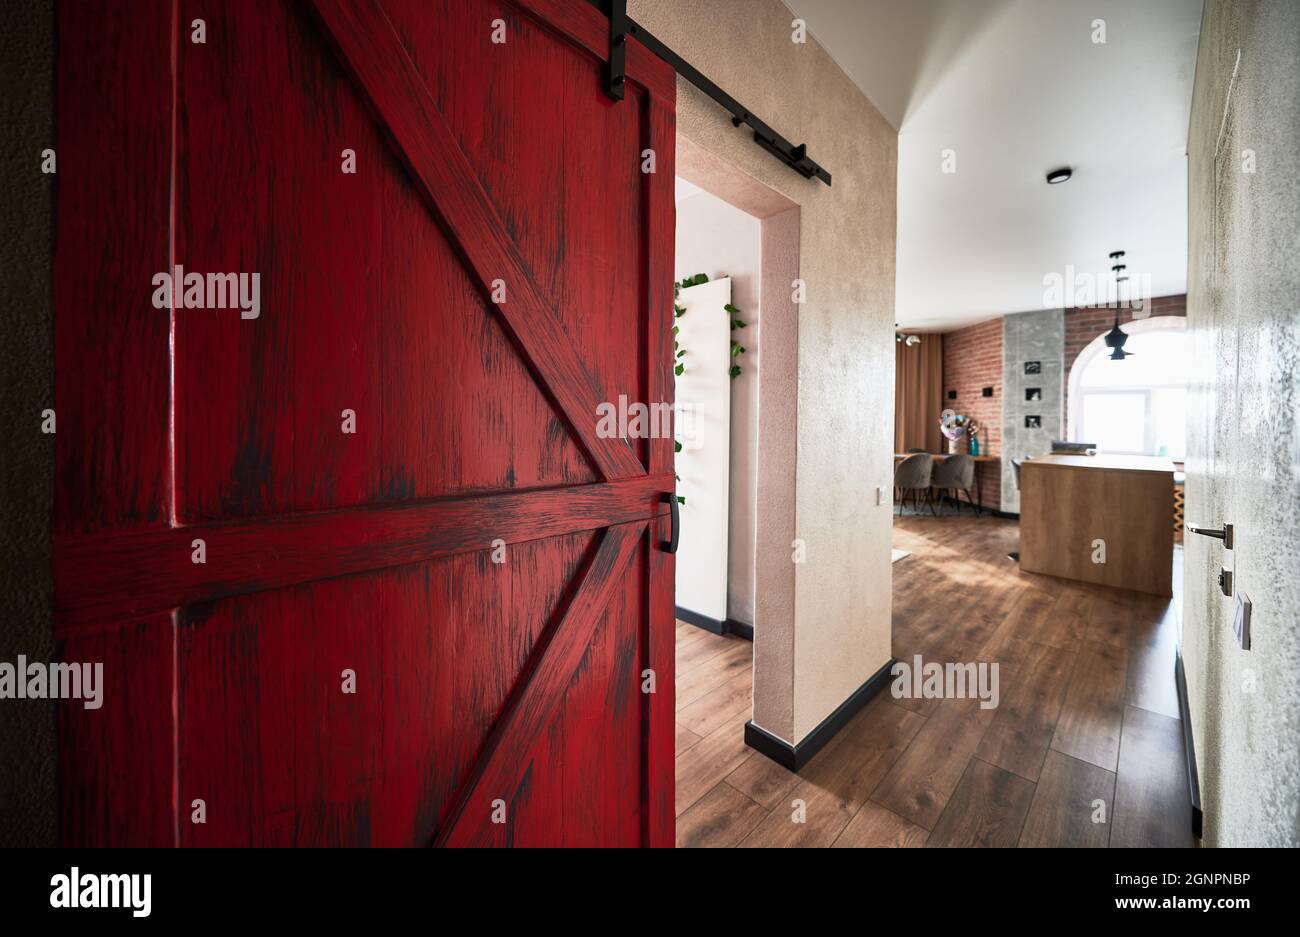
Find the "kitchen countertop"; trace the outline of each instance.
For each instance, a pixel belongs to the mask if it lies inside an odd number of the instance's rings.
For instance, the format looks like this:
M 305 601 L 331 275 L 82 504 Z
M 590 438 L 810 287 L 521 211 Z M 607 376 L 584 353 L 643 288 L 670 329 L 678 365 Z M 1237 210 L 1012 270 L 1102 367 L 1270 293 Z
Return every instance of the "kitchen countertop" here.
M 1055 454 L 1027 459 L 1021 463 L 1021 469 L 1031 466 L 1117 470 L 1125 471 L 1174 473 L 1175 469 L 1172 459 L 1164 457 L 1117 455 L 1098 455 L 1094 456 Z

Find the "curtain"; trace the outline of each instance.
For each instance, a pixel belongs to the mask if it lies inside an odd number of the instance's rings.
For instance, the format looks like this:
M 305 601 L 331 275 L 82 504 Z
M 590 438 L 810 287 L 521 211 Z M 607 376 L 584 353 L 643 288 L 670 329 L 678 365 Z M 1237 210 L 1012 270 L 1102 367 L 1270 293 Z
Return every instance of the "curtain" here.
M 894 451 L 900 453 L 910 448 L 923 448 L 931 452 L 946 451 L 946 442 L 939 431 L 938 418 L 944 407 L 942 400 L 942 334 L 928 334 L 919 336 L 920 344 L 909 347 L 903 342 L 896 342 Z

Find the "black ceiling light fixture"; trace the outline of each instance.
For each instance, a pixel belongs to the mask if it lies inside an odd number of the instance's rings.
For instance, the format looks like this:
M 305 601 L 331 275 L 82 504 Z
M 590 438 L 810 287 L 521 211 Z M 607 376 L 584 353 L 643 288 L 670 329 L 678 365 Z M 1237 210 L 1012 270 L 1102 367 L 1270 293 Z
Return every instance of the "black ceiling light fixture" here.
M 1126 352 L 1123 347 L 1127 340 L 1128 336 L 1119 326 L 1119 317 L 1117 312 L 1114 327 L 1104 336 L 1104 343 L 1113 350 L 1109 356 L 1110 360 L 1122 360 L 1133 354 L 1130 352 Z
M 1109 359 L 1114 360 L 1123 360 L 1134 353 L 1123 350 L 1128 336 L 1120 327 L 1118 307 L 1117 309 L 1115 323 L 1112 329 L 1104 336 L 1104 344 L 1112 349 Z M 1123 271 L 1127 269 L 1127 265 L 1117 262 L 1125 257 L 1125 250 L 1110 252 L 1109 257 L 1113 262 L 1111 270 L 1115 274 L 1116 288 L 1116 305 L 1120 307 L 1120 299 L 1121 285 L 1130 279 L 1125 275 L 1121 275 Z
M 1047 173 L 1046 180 L 1049 185 L 1054 185 L 1066 182 L 1072 177 L 1072 169 L 1068 167 L 1062 167 L 1051 171 Z

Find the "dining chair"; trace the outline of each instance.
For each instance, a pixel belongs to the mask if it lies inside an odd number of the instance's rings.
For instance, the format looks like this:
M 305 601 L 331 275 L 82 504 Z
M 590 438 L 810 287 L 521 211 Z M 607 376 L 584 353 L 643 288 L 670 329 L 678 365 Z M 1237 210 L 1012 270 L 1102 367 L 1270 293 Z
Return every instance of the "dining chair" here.
M 931 477 L 934 463 L 928 452 L 910 455 L 898 464 L 895 471 L 894 486 L 900 490 L 898 514 L 900 515 L 909 490 L 913 492 L 913 506 L 915 510 L 920 511 L 920 495 L 924 491 L 926 504 L 930 503 Z
M 928 453 L 928 450 L 923 448 L 908 448 L 905 453 L 909 454 Z
M 970 490 L 974 482 L 975 461 L 969 454 L 955 454 L 947 457 L 933 469 L 931 480 L 931 488 L 939 492 L 939 509 L 937 513 L 941 516 L 943 503 L 947 498 L 947 491 L 952 490 L 954 494 L 953 499 L 960 509 L 961 502 L 958 494 L 964 490 L 967 500 L 978 517 L 981 508 L 974 501 Z

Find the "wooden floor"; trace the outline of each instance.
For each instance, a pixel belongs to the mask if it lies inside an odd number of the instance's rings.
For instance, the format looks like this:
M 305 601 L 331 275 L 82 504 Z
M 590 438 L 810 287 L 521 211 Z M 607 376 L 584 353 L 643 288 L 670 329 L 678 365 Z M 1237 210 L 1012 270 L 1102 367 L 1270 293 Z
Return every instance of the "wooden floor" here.
M 895 700 L 887 689 L 870 702 L 797 776 L 743 745 L 742 726 L 751 714 L 751 644 L 679 623 L 677 641 L 677 837 L 679 846 L 1192 846 L 1183 748 L 1173 671 L 1180 602 L 1023 573 L 1005 554 L 1018 549 L 1015 521 L 961 516 L 895 518 L 894 546 L 913 553 L 893 565 L 894 653 L 900 659 L 945 662 L 997 661 L 1000 665 L 1000 706 L 981 710 L 977 700 Z

